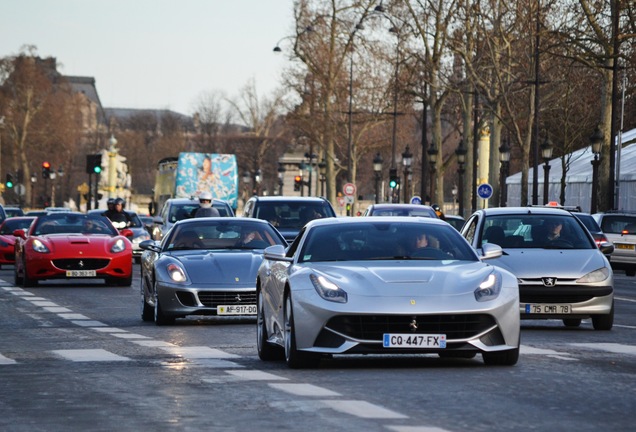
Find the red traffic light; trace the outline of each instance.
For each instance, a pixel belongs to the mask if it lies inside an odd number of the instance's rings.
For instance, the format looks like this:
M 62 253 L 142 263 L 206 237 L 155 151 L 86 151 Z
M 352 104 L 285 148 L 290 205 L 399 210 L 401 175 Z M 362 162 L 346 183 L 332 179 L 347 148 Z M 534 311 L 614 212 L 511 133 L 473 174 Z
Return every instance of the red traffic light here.
M 302 180 L 302 176 L 298 175 L 296 176 L 295 176 L 294 180 L 296 183 L 300 183 Z
M 46 169 L 50 169 L 50 163 L 45 161 L 45 162 L 42 163 L 42 168 Z

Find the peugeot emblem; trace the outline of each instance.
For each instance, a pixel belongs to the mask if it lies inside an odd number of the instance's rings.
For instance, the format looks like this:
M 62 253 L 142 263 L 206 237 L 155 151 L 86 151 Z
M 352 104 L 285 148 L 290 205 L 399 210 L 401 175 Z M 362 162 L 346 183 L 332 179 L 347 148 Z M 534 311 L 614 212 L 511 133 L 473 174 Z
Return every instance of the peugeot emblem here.
M 552 287 L 556 285 L 556 283 L 557 279 L 553 277 L 544 277 L 546 278 L 542 278 L 542 283 L 543 281 L 544 286 L 548 287 Z

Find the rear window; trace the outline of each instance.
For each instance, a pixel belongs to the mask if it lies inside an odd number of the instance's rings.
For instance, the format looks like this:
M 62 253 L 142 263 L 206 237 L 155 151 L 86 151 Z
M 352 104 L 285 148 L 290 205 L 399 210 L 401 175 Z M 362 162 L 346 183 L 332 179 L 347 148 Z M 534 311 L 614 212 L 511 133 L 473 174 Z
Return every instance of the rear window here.
M 636 216 L 624 215 L 607 215 L 603 217 L 601 224 L 601 228 L 605 233 L 616 234 L 621 234 L 623 230 L 627 230 L 630 232 L 636 231 Z
M 330 217 L 336 217 L 330 206 L 323 202 L 315 203 L 275 203 L 262 203 L 257 206 L 255 210 L 255 218 L 269 221 L 273 225 L 279 228 L 289 228 L 300 229 L 308 222 L 315 219 Z

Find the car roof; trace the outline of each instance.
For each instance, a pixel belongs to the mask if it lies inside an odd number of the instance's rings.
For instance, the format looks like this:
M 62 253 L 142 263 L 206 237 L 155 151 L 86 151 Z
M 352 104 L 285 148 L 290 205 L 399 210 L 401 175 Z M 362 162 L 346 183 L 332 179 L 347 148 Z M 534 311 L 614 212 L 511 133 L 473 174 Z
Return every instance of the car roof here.
M 177 204 L 199 204 L 199 202 L 198 198 L 171 198 L 166 201 L 166 203 Z M 213 201 L 215 204 L 219 203 L 230 206 L 229 205 L 226 201 L 219 199 L 214 198 Z
M 175 222 L 175 225 L 187 225 L 191 224 L 195 225 L 199 225 L 203 224 L 207 220 L 216 220 L 221 221 L 224 223 L 230 223 L 235 222 L 256 224 L 271 225 L 268 221 L 260 219 L 254 218 L 249 218 L 234 216 L 229 217 L 213 217 L 193 218 L 183 219 Z
M 432 209 L 432 207 L 427 205 L 420 204 L 400 203 L 380 203 L 376 204 L 372 204 L 369 206 L 376 209 L 399 208 L 418 209 L 425 208 Z
M 573 216 L 571 212 L 563 209 L 551 207 L 537 206 L 527 206 L 525 207 L 497 207 L 477 210 L 475 214 L 479 213 L 487 216 L 500 215 L 526 214 L 549 215 L 554 215 Z
M 447 223 L 440 219 L 428 217 L 416 216 L 407 218 L 399 216 L 379 216 L 375 217 L 357 217 L 335 218 L 319 218 L 308 222 L 306 226 L 338 225 L 345 224 L 354 224 L 377 223 L 385 222 L 398 223 L 410 223 L 419 224 L 423 223 L 430 224 L 436 224 L 453 228 Z
M 255 196 L 249 199 L 252 200 L 268 202 L 305 202 L 309 201 L 314 202 L 329 202 L 323 197 L 313 197 L 315 196 L 310 197 L 290 196 Z

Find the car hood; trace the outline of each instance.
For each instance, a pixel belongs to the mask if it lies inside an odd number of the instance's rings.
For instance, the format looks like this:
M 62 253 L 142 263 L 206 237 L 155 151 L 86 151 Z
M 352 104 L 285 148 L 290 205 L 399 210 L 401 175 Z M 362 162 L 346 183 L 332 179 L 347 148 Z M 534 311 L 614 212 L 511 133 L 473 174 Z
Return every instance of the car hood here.
M 52 235 L 39 236 L 40 240 L 47 244 L 53 253 L 57 252 L 61 252 L 65 254 L 73 254 L 80 250 L 82 254 L 91 253 L 97 253 L 108 252 L 117 237 L 112 237 L 108 235 L 97 234 L 93 235 L 75 234 L 56 234 Z
M 554 277 L 565 278 L 577 278 L 607 265 L 602 253 L 598 249 L 580 250 L 531 249 L 505 249 L 504 255 L 498 258 L 489 260 L 489 263 L 505 268 L 520 278 Z
M 348 292 L 363 296 L 385 297 L 444 296 L 472 293 L 487 276 L 494 271 L 492 266 L 479 262 L 472 263 L 451 261 L 447 264 L 440 264 L 440 261 L 428 262 L 424 261 L 404 262 L 398 261 L 384 265 L 359 262 L 359 264 L 337 262 L 312 265 L 311 269 L 307 268 L 303 271 L 314 271 L 322 274 Z
M 255 284 L 257 271 L 263 259 L 263 254 L 249 250 L 245 251 L 205 251 L 192 253 L 192 251 L 176 252 L 171 256 L 181 262 L 186 272 L 192 283 L 196 284 L 219 285 Z

